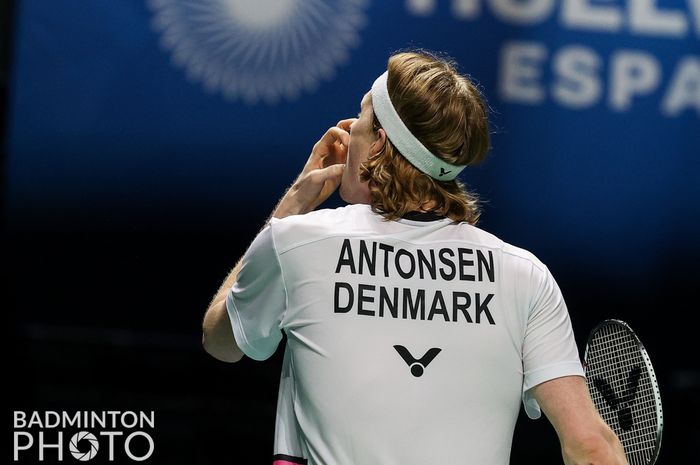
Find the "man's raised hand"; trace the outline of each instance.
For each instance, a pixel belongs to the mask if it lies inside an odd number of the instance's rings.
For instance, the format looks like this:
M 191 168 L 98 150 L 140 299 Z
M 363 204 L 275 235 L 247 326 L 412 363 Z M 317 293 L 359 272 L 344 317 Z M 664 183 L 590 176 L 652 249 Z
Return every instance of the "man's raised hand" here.
M 339 121 L 336 126 L 329 128 L 317 143 L 313 146 L 312 151 L 301 173 L 279 203 L 273 214 L 274 217 L 279 218 L 296 214 L 303 214 L 313 210 L 330 196 L 340 185 L 347 155 L 350 138 L 349 130 L 354 118 Z

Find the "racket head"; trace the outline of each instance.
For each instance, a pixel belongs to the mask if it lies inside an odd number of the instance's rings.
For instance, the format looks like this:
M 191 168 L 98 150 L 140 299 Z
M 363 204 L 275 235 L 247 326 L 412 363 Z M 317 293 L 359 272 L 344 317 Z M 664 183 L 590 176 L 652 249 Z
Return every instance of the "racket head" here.
M 617 435 L 623 446 L 630 465 L 654 465 L 660 450 L 663 426 L 663 416 L 660 392 L 652 364 L 643 345 L 634 331 L 625 322 L 618 320 L 605 320 L 592 330 L 587 341 L 584 357 L 584 367 L 589 391 L 596 407 L 601 416 Z

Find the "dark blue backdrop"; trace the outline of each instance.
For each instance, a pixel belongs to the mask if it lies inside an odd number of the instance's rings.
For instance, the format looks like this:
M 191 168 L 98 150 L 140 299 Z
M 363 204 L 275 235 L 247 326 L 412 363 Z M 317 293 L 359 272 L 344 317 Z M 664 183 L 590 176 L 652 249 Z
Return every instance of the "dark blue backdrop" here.
M 197 0 L 53 1 L 25 0 L 19 6 L 9 139 L 9 207 L 19 219 L 49 209 L 66 217 L 81 213 L 117 222 L 135 215 L 225 215 L 244 206 L 266 212 L 293 178 L 317 137 L 331 124 L 358 111 L 359 100 L 395 49 L 416 46 L 446 52 L 481 84 L 493 110 L 493 150 L 484 167 L 468 170 L 462 177 L 488 201 L 483 224 L 503 238 L 571 267 L 592 267 L 618 275 L 654 273 L 660 261 L 687 248 L 700 233 L 698 176 L 700 145 L 700 25 L 699 12 L 679 0 L 662 1 L 636 13 L 624 2 L 575 2 L 532 1 L 296 1 Z
M 666 408 L 667 428 L 661 463 L 687 463 L 696 437 L 700 378 L 695 351 L 685 349 L 697 332 L 685 319 L 694 311 L 700 254 L 700 187 L 700 1 L 691 0 L 24 0 L 18 1 L 11 75 L 6 181 L 8 223 L 15 231 L 5 264 L 11 271 L 10 307 L 14 309 L 13 402 L 29 409 L 156 408 L 161 428 L 158 463 L 219 463 L 230 458 L 231 444 L 238 445 L 246 463 L 257 463 L 271 448 L 275 393 L 281 359 L 260 365 L 246 360 L 232 369 L 204 357 L 199 346 L 201 316 L 215 290 L 303 164 L 313 144 L 329 125 L 358 112 L 360 100 L 396 49 L 422 47 L 450 54 L 480 85 L 490 102 L 494 149 L 483 166 L 466 170 L 462 177 L 486 202 L 481 225 L 505 240 L 534 252 L 552 269 L 567 299 L 581 349 L 589 328 L 604 317 L 625 318 L 640 333 L 657 367 Z M 530 422 L 516 437 L 514 463 L 553 463 L 559 458 L 555 439 L 545 423 Z

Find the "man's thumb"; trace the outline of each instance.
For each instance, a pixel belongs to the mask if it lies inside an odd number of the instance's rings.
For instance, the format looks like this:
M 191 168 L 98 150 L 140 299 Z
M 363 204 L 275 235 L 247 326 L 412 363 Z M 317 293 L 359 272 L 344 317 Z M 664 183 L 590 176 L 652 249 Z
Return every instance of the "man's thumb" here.
M 345 168 L 345 164 L 335 164 L 325 168 L 316 170 L 312 175 L 316 177 L 315 181 L 321 183 L 329 181 L 339 184 L 343 173 Z

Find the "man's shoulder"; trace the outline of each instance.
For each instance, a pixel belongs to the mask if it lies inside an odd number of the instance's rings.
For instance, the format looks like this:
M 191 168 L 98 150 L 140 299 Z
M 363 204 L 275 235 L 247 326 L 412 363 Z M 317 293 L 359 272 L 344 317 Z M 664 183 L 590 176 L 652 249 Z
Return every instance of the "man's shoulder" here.
M 305 214 L 287 216 L 287 217 L 279 219 L 273 219 L 275 223 L 285 226 L 288 225 L 301 226 L 303 225 L 318 226 L 329 223 L 333 223 L 349 221 L 351 217 L 366 216 L 371 210 L 368 205 L 360 204 L 355 204 L 329 209 L 323 209 L 315 210 Z
M 349 205 L 332 209 L 321 209 L 300 215 L 294 215 L 279 219 L 273 218 L 271 222 L 276 243 L 280 252 L 301 243 L 308 243 L 351 232 L 367 232 L 371 230 L 372 223 L 376 222 L 375 215 L 368 205 L 356 204 L 358 205 Z
M 273 218 L 273 224 L 276 230 L 283 231 L 302 228 L 308 230 L 312 230 L 322 234 L 325 231 L 335 230 L 338 226 L 343 224 L 354 225 L 364 224 L 372 220 L 373 213 L 368 205 L 356 204 L 330 209 L 320 209 L 304 214 L 294 215 L 279 219 Z
M 376 235 L 386 229 L 393 230 L 391 221 L 387 222 L 379 215 L 373 212 L 369 205 L 355 204 L 331 209 L 320 209 L 301 215 L 294 215 L 280 219 L 273 218 L 272 222 L 274 238 L 279 252 L 283 252 L 302 244 L 308 244 L 332 237 L 352 235 Z M 443 242 L 457 242 L 466 241 L 474 245 L 501 251 L 504 260 L 516 265 L 535 268 L 543 272 L 547 267 L 530 251 L 506 242 L 497 236 L 483 229 L 464 222 L 456 224 L 452 223 L 449 227 L 440 227 L 432 232 L 437 236 L 422 237 L 422 239 L 434 239 Z
M 512 257 L 513 260 L 518 261 L 524 262 L 533 266 L 539 270 L 543 271 L 547 268 L 538 257 L 528 250 L 513 245 L 508 243 L 504 243 L 503 251 L 504 255 Z
M 530 265 L 542 271 L 547 268 L 538 257 L 527 249 L 517 246 L 505 241 L 491 233 L 475 226 L 470 226 L 471 233 L 475 240 L 487 247 L 500 250 L 504 261 L 509 261 L 515 264 L 526 266 Z

